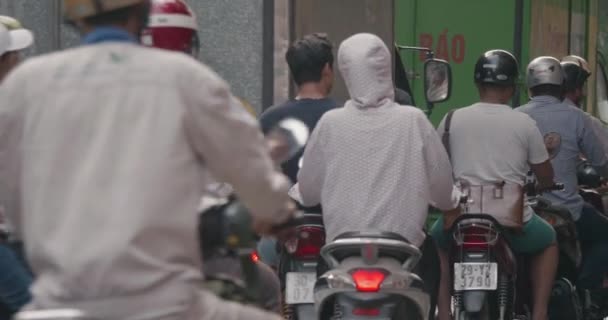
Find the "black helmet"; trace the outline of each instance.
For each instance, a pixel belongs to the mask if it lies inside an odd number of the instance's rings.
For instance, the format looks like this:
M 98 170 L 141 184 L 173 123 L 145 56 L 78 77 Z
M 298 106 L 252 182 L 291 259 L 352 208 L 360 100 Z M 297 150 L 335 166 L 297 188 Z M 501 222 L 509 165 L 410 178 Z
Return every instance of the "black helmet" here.
M 519 68 L 517 60 L 512 54 L 504 50 L 490 50 L 485 53 L 477 60 L 474 77 L 476 83 L 487 83 L 501 85 L 514 85 L 517 81 L 519 74 Z
M 577 169 L 577 177 L 579 185 L 584 186 L 591 188 L 599 188 L 602 184 L 602 180 L 601 176 L 596 169 L 592 166 L 586 161 L 585 161 L 578 164 Z
M 565 88 L 567 92 L 572 91 L 583 86 L 591 74 L 586 61 L 580 57 L 574 56 L 569 56 L 562 59 L 561 65 L 566 77 L 565 84 Z

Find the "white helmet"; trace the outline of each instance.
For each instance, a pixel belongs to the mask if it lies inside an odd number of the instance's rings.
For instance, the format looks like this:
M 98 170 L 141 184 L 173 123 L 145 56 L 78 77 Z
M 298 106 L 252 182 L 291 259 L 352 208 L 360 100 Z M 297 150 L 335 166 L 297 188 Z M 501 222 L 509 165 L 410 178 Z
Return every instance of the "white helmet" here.
M 529 89 L 540 85 L 549 84 L 560 86 L 564 84 L 565 76 L 559 60 L 553 57 L 547 56 L 542 56 L 533 60 L 527 67 L 527 86 Z

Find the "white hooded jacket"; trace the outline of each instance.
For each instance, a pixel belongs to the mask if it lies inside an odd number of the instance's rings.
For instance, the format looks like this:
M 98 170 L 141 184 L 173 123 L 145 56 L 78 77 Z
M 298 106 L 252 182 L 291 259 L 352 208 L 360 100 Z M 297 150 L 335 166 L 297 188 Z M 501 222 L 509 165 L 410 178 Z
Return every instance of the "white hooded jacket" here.
M 202 276 L 198 239 L 196 232 L 199 203 L 212 176 L 231 184 L 255 216 L 272 223 L 279 223 L 287 218 L 282 209 L 287 200 L 288 180 L 275 171 L 256 120 L 241 108 L 224 81 L 209 69 L 186 55 L 148 48 L 129 43 L 105 42 L 34 58 L 26 62 L 10 74 L 0 91 L 0 196 L 15 231 L 24 240 L 28 259 L 37 277 L 33 287 L 34 304 L 38 307 L 81 307 L 104 319 L 155 319 L 182 312 L 199 293 Z M 206 312 L 212 319 L 214 311 L 207 308 Z M 209 308 L 221 308 L 214 301 Z
M 430 204 L 445 211 L 457 207 L 458 193 L 453 187 L 452 171 L 447 154 L 435 130 L 422 111 L 413 107 L 397 105 L 394 101 L 394 89 L 391 74 L 391 56 L 389 50 L 379 37 L 369 34 L 358 34 L 344 41 L 339 48 L 338 65 L 345 81 L 351 98 L 344 107 L 329 112 L 324 115 L 315 129 L 303 155 L 303 164 L 298 176 L 300 197 L 304 205 L 311 206 L 320 203 L 323 208 L 327 239 L 331 240 L 343 232 L 372 230 L 397 232 L 416 245 L 421 245 L 424 239 L 423 229 Z

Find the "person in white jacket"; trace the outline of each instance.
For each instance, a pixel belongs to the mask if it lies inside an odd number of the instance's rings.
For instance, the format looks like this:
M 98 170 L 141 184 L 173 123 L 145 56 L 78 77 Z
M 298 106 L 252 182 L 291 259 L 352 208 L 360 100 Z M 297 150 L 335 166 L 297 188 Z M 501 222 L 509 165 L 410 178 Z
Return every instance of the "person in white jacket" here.
M 357 34 L 344 41 L 339 48 L 338 65 L 351 97 L 344 107 L 327 112 L 322 118 L 313 132 L 304 152 L 302 166 L 298 174 L 298 187 L 300 199 L 305 206 L 321 205 L 324 209 L 324 221 L 328 242 L 343 232 L 374 229 L 399 233 L 412 243 L 420 247 L 425 237 L 423 230 L 430 204 L 442 210 L 452 210 L 458 206 L 458 192 L 455 192 L 451 166 L 446 152 L 435 130 L 422 111 L 413 107 L 397 105 L 394 101 L 394 88 L 391 76 L 391 53 L 379 37 L 370 34 Z
M 413 107 L 400 105 L 395 102 L 390 51 L 380 38 L 371 34 L 357 34 L 344 41 L 338 50 L 338 67 L 345 81 L 350 97 L 343 108 L 334 109 L 324 114 L 314 130 L 304 152 L 302 166 L 298 174 L 298 183 L 291 194 L 306 206 L 322 205 L 327 242 L 331 241 L 341 234 L 350 231 L 381 231 L 398 233 L 414 245 L 421 247 L 425 239 L 424 227 L 428 214 L 429 204 L 443 211 L 451 211 L 458 207 L 459 193 L 454 187 L 452 169 L 446 152 L 435 130 L 422 111 Z M 438 270 L 421 275 L 426 283 L 432 284 L 432 279 L 438 277 Z M 437 289 L 430 286 L 426 288 L 433 295 Z M 422 258 L 432 258 L 430 252 Z
M 84 33 L 83 46 L 27 60 L 11 73 L 0 90 L 0 202 L 5 206 L 11 227 L 24 242 L 28 259 L 37 277 L 32 287 L 33 301 L 26 309 L 73 307 L 101 319 L 279 319 L 275 315 L 221 300 L 201 289 L 201 261 L 196 231 L 199 200 L 206 190 L 210 175 L 231 184 L 256 220 L 256 230 L 263 233 L 290 218 L 292 205 L 287 195 L 288 180 L 275 170 L 256 120 L 240 107 L 224 81 L 207 67 L 184 54 L 140 46 L 135 42 L 145 23 L 149 4 L 147 0 L 65 1 L 66 16 Z

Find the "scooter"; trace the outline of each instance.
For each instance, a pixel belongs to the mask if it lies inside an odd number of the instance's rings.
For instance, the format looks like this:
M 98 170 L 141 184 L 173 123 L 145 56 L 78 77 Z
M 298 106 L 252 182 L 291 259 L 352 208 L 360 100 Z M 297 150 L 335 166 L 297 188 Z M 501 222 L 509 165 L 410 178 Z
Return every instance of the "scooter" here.
M 568 208 L 551 204 L 548 200 L 542 198 L 537 195 L 528 195 L 528 203 L 540 217 L 553 226 L 556 233 L 559 252 L 559 262 L 555 281 L 549 306 L 548 315 L 550 320 L 559 320 L 564 319 L 581 320 L 585 318 L 584 304 L 575 285 L 578 276 L 578 272 L 582 262 L 582 252 L 580 243 L 578 239 L 576 225 Z
M 387 232 L 349 232 L 340 235 L 321 249 L 321 256 L 329 269 L 316 282 L 314 288 L 315 308 L 319 319 L 347 319 L 352 320 L 375 319 L 425 319 L 429 313 L 430 295 L 425 291 L 423 281 L 413 271 L 421 257 L 421 251 L 398 234 Z
M 461 200 L 463 215 L 457 218 L 452 227 L 451 233 L 453 238 L 450 253 L 450 261 L 453 277 L 453 304 L 454 320 L 490 320 L 531 319 L 531 299 L 528 295 L 529 291 L 529 283 L 526 270 L 527 262 L 524 256 L 515 256 L 504 236 L 505 229 L 492 216 L 481 213 L 470 214 L 468 210 L 469 197 L 463 196 Z M 527 183 L 526 188 L 528 195 L 537 191 L 533 184 Z M 557 184 L 543 191 L 563 189 L 563 185 Z
M 217 192 L 212 205 L 202 212 L 199 219 L 199 241 L 204 264 L 204 272 L 206 276 L 205 287 L 225 299 L 245 304 L 252 304 L 265 309 L 267 304 L 262 293 L 266 289 L 260 278 L 262 272 L 255 249 L 258 237 L 251 228 L 253 222 L 249 212 L 233 193 L 229 186 L 217 186 L 221 191 Z M 305 124 L 293 119 L 285 119 L 266 136 L 276 164 L 279 164 L 291 158 L 301 150 L 307 141 L 309 132 Z M 292 227 L 303 219 L 299 216 L 276 228 L 279 230 Z
M 321 248 L 325 243 L 325 230 L 323 225 L 322 216 L 318 214 L 306 213 L 302 215 L 301 224 L 296 225 L 295 230 L 295 235 L 291 238 L 283 242 L 278 242 L 279 252 L 278 274 L 281 281 L 283 296 L 283 303 L 282 314 L 285 319 L 290 320 L 315 319 L 315 315 L 313 293 L 314 285 L 316 280 L 317 262 L 319 258 Z

